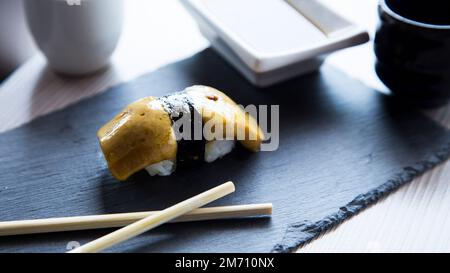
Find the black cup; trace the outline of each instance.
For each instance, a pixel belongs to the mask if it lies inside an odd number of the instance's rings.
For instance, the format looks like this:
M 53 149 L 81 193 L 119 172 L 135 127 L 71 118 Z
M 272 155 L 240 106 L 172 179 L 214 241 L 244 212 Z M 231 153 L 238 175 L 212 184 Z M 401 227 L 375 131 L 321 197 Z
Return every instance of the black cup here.
M 377 58 L 376 71 L 379 77 L 395 96 L 405 102 L 420 106 L 435 106 L 445 104 L 450 98 L 450 0 L 380 0 L 379 11 L 380 20 L 375 39 L 374 47 Z

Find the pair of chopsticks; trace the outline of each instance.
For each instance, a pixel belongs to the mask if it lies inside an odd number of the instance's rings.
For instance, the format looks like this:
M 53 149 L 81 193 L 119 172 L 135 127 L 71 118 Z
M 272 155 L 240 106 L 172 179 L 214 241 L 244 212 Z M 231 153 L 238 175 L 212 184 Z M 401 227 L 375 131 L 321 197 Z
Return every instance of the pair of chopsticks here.
M 18 221 L 0 222 L 0 236 L 66 231 L 119 227 L 125 226 L 125 227 L 71 251 L 69 252 L 84 253 L 98 252 L 145 232 L 166 222 L 181 222 L 231 218 L 270 215 L 272 212 L 272 204 L 255 204 L 202 208 L 198 208 L 231 193 L 235 190 L 233 182 L 227 182 L 217 187 L 161 211 L 126 213 L 101 215 L 55 218 Z

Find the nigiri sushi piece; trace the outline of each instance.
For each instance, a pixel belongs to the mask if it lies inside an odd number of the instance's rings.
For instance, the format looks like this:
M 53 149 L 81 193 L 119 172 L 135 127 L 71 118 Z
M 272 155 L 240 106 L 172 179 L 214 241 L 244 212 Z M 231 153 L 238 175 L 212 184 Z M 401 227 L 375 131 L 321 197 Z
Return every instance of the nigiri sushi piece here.
M 222 92 L 207 86 L 192 86 L 180 92 L 159 98 L 153 97 L 146 97 L 130 104 L 115 117 L 98 130 L 97 135 L 101 149 L 113 176 L 122 182 L 135 173 L 144 169 L 151 175 L 167 176 L 174 172 L 178 164 L 183 164 L 190 161 L 198 161 L 213 162 L 231 152 L 237 141 L 251 152 L 258 152 L 265 136 L 254 118 L 240 107 L 230 98 Z M 200 139 L 194 137 L 195 128 L 202 128 L 207 124 L 221 125 L 223 132 L 223 138 L 206 137 L 202 135 Z M 186 116 L 190 117 L 191 136 L 188 140 L 178 138 L 174 126 L 179 119 Z M 232 128 L 232 140 L 227 133 L 227 128 Z

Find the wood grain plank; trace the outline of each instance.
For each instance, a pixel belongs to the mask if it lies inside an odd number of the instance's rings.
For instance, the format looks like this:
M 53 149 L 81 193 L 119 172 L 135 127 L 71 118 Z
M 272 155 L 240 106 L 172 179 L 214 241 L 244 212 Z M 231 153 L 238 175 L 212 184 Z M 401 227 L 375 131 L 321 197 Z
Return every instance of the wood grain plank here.
M 110 68 L 89 77 L 61 77 L 49 69 L 43 56 L 39 54 L 28 61 L 0 84 L 0 132 L 17 127 L 35 118 L 65 107 L 85 98 L 97 94 L 118 83 L 130 80 L 166 64 L 188 57 L 205 48 L 208 44 L 198 31 L 196 23 L 178 2 L 174 0 L 162 1 L 152 1 L 126 0 L 125 10 L 124 29 L 117 49 L 112 58 Z

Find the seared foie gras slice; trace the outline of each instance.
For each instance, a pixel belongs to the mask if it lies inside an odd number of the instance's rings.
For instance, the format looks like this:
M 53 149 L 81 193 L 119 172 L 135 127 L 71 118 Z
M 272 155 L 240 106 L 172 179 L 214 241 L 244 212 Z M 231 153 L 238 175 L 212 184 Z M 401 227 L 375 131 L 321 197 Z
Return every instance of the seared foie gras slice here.
M 162 105 L 160 101 L 152 97 L 148 97 L 137 101 L 129 105 L 118 115 L 101 128 L 97 134 L 100 144 L 102 150 L 111 172 L 118 180 L 124 180 L 133 174 L 151 165 L 166 160 L 175 161 L 177 153 L 177 145 L 176 138 L 172 129 L 172 122 L 167 112 Z
M 234 128 L 234 139 L 236 139 L 246 148 L 255 152 L 260 150 L 261 143 L 264 139 L 264 134 L 254 118 L 240 107 L 230 98 L 222 92 L 211 87 L 198 85 L 185 89 L 185 91 L 192 99 L 194 104 L 201 115 L 204 123 L 211 121 L 215 124 L 221 124 L 224 132 L 224 138 L 226 133 L 226 128 Z M 238 132 L 242 132 L 242 137 L 238 138 Z

